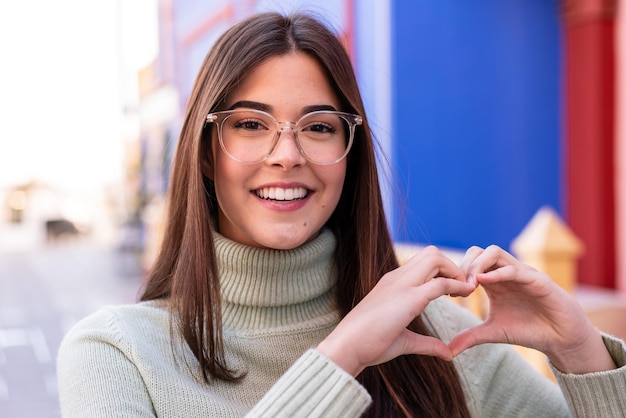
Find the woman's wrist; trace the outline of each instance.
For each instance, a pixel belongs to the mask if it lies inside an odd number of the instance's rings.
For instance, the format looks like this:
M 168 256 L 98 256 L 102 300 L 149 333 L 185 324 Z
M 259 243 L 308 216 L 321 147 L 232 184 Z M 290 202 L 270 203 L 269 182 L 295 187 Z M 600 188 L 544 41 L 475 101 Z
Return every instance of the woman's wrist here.
M 332 335 L 330 335 L 319 344 L 316 349 L 323 354 L 339 367 L 355 378 L 363 369 L 356 360 L 356 356 L 345 355 L 346 350 L 342 349 L 338 343 L 332 339 Z
M 583 374 L 606 371 L 615 369 L 616 365 L 607 348 L 600 332 L 595 327 L 589 338 L 574 349 L 558 351 L 548 356 L 553 366 L 563 373 L 570 374 Z

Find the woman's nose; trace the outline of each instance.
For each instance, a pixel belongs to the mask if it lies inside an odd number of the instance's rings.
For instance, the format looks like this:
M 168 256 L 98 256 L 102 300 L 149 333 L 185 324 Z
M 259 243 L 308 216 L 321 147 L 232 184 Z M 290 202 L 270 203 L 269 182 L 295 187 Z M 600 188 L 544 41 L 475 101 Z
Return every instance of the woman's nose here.
M 290 127 L 283 127 L 278 132 L 278 137 L 274 146 L 268 158 L 265 160 L 268 164 L 280 166 L 287 169 L 306 164 L 306 159 L 300 150 L 298 145 L 295 131 Z

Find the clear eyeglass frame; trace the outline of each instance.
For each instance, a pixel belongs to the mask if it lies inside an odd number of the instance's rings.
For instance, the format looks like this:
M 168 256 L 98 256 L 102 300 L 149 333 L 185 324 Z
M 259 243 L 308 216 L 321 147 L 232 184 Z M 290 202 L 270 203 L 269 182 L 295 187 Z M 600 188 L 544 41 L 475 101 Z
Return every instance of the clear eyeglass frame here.
M 262 162 L 271 156 L 280 138 L 282 132 L 286 127 L 292 130 L 296 145 L 300 153 L 309 161 L 315 164 L 322 165 L 330 165 L 338 163 L 348 155 L 353 143 L 356 126 L 362 125 L 362 117 L 358 115 L 344 112 L 329 110 L 322 110 L 310 112 L 302 116 L 296 122 L 284 121 L 279 121 L 272 115 L 264 111 L 253 109 L 236 109 L 231 110 L 212 112 L 207 114 L 205 122 L 215 124 L 217 128 L 219 142 L 221 148 L 225 154 L 235 161 L 244 164 L 254 164 Z M 224 121 L 236 114 L 253 114 L 271 121 L 275 126 L 268 129 L 273 133 L 269 148 L 260 158 L 253 160 L 243 160 L 234 156 L 226 147 L 223 135 L 223 131 Z M 345 150 L 340 156 L 329 161 L 318 161 L 307 154 L 302 145 L 298 136 L 298 131 L 301 127 L 301 122 L 315 116 L 321 116 L 323 115 L 330 115 L 338 117 L 345 121 L 348 128 L 348 135 Z

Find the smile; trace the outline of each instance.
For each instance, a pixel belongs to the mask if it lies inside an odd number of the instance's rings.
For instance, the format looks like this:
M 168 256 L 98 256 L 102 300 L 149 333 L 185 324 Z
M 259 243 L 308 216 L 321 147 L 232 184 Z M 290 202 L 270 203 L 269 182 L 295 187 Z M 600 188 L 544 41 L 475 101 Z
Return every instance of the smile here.
M 308 193 L 307 189 L 301 187 L 291 188 L 269 187 L 264 187 L 255 191 L 255 194 L 260 198 L 268 200 L 285 201 L 291 201 L 304 199 Z

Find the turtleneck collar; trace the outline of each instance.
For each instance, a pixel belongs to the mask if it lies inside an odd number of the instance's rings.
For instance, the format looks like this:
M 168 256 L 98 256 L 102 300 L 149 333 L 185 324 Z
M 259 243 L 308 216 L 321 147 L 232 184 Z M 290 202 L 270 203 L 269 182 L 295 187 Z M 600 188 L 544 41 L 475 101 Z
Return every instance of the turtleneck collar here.
M 333 256 L 336 245 L 334 234 L 325 228 L 318 237 L 300 247 L 289 250 L 266 249 L 243 245 L 228 239 L 216 232 L 214 238 L 220 278 L 223 309 L 223 321 L 225 328 L 259 328 L 284 326 L 303 321 L 307 321 L 335 310 L 334 288 L 336 281 Z

